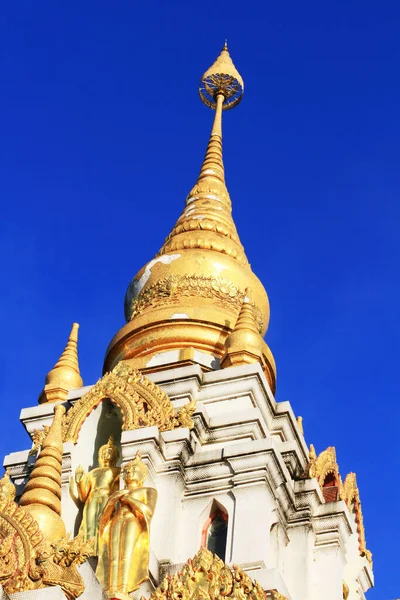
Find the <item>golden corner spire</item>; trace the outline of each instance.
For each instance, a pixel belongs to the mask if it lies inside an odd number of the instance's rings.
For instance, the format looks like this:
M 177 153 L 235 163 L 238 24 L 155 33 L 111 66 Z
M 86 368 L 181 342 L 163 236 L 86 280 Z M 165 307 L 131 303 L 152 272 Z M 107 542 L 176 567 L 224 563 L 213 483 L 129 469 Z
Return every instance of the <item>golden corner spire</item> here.
M 225 344 L 226 350 L 221 362 L 221 368 L 239 365 L 248 364 L 256 362 L 260 363 L 266 375 L 271 388 L 274 393 L 275 389 L 276 373 L 275 364 L 272 355 L 260 332 L 254 313 L 254 305 L 250 302 L 248 289 L 245 289 L 245 297 L 236 324 L 232 332 L 227 338 Z
M 62 418 L 65 412 L 64 405 L 56 405 L 54 411 L 54 417 L 53 422 L 43 443 L 40 454 L 30 475 L 20 500 L 20 505 L 24 507 L 37 521 L 40 529 L 49 541 L 55 541 L 61 539 L 66 535 L 64 523 L 61 518 L 61 483 L 63 446 L 62 441 Z
M 77 342 L 78 344 L 78 335 L 79 323 L 73 323 L 70 335 L 65 348 L 59 359 L 51 371 L 47 374 L 44 388 L 39 397 L 39 403 L 62 401 L 66 401 L 69 390 L 82 387 L 83 383 L 79 368 Z

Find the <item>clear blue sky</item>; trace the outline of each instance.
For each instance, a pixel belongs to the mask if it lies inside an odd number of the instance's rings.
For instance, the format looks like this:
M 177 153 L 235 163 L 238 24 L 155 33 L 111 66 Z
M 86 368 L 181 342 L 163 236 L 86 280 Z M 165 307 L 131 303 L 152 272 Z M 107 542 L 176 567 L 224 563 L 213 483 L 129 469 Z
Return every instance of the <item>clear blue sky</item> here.
M 398 572 L 400 525 L 397 518 L 399 437 L 399 274 L 400 2 L 266 2 L 262 1 L 140 2 L 92 0 L 64 2 L 1 2 L 0 13 L 0 83 L 1 305 L 0 391 L 3 415 L 0 455 L 31 445 L 18 419 L 20 408 L 35 404 L 46 374 L 60 354 L 73 320 L 80 322 L 80 369 L 87 385 L 100 378 L 106 345 L 122 324 L 125 287 L 142 265 L 153 257 L 178 216 L 200 167 L 213 115 L 197 98 L 197 82 L 228 37 L 232 56 L 245 81 L 245 97 L 238 108 L 224 115 L 225 166 L 239 234 L 255 271 L 265 285 L 271 301 L 271 324 L 266 338 L 276 358 L 278 373 L 277 400 L 290 400 L 296 414 L 303 414 L 306 440 L 320 450 L 335 444 L 342 476 L 353 469 L 358 474 L 368 545 L 373 553 L 377 588 L 368 594 L 369 600 L 390 600 L 400 595 Z

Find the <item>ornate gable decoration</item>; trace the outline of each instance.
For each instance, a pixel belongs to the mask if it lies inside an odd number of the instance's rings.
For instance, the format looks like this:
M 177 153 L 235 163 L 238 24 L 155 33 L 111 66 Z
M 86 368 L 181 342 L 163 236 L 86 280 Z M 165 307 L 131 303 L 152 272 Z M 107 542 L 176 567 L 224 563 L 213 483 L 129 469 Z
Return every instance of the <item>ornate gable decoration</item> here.
M 371 565 L 372 563 L 372 554 L 366 547 L 365 528 L 364 530 L 363 516 L 360 499 L 359 490 L 357 484 L 355 473 L 348 473 L 342 486 L 342 498 L 346 503 L 350 511 L 354 508 L 358 532 L 359 544 L 359 549 L 361 556 L 365 556 Z
M 170 430 L 179 427 L 193 427 L 191 416 L 195 409 L 195 402 L 193 401 L 182 407 L 175 413 L 172 403 L 167 394 L 158 386 L 138 371 L 123 363 L 119 363 L 112 371 L 106 374 L 83 396 L 74 405 L 66 414 L 63 419 L 63 441 L 77 442 L 80 430 L 86 418 L 100 403 L 103 399 L 108 398 L 121 409 L 122 417 L 122 431 L 128 431 L 140 428 L 155 425 L 162 431 Z
M 333 475 L 338 483 L 340 479 L 339 473 L 339 469 L 336 458 L 336 452 L 335 447 L 331 446 L 320 453 L 317 457 L 310 452 L 309 477 L 316 477 L 321 488 L 323 488 L 327 475 Z
M 244 600 L 264 600 L 268 598 L 272 600 L 287 600 L 275 590 L 265 592 L 259 583 L 251 579 L 243 570 L 236 566 L 231 569 L 218 557 L 203 547 L 193 559 L 188 560 L 181 572 L 166 576 L 160 586 L 154 591 L 149 600 L 174 600 L 178 598 L 182 600 L 191 600 L 196 597 L 205 600 L 239 599 Z
M 91 542 L 83 543 L 78 537 L 70 541 L 66 539 L 57 544 L 48 544 L 41 531 L 37 522 L 30 513 L 2 494 L 0 498 L 0 583 L 7 594 L 18 592 L 38 589 L 50 586 L 60 586 L 69 600 L 74 600 L 83 593 L 85 588 L 83 580 L 77 570 L 76 565 L 82 564 L 91 554 Z

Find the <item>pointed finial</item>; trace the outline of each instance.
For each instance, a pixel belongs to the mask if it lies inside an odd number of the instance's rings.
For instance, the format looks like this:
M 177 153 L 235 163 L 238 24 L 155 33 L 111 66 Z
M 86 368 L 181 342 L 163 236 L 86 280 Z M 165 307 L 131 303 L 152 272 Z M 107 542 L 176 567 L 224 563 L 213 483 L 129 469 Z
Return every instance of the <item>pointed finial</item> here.
M 62 419 L 65 412 L 64 406 L 60 404 L 55 407 L 53 422 L 43 443 L 40 454 L 33 468 L 20 500 L 20 505 L 25 507 L 28 512 L 36 519 L 42 532 L 49 541 L 56 541 L 61 539 L 66 535 L 65 526 L 61 518 L 61 483 L 63 446 L 62 439 Z
M 228 42 L 226 38 L 224 43 L 223 50 L 224 51 L 228 51 Z
M 44 388 L 39 397 L 39 403 L 59 401 L 64 401 L 67 399 L 69 390 L 82 387 L 83 383 L 80 373 L 78 359 L 78 351 L 77 347 L 79 323 L 73 323 L 70 335 L 65 348 L 59 359 L 51 371 L 47 374 Z
M 297 416 L 297 423 L 302 434 L 304 435 L 303 421 L 303 417 L 301 416 Z
M 312 478 L 317 476 L 317 457 L 315 449 L 313 444 L 310 444 L 309 451 L 308 478 Z
M 312 460 L 316 460 L 317 457 L 314 445 L 312 444 L 310 444 L 309 453 L 309 457 L 310 461 Z

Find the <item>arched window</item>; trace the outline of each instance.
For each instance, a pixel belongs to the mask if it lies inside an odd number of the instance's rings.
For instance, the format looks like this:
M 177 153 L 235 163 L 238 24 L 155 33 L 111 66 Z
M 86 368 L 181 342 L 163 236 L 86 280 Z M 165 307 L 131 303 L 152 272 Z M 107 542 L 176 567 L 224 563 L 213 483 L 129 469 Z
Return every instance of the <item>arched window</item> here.
M 324 482 L 323 487 L 332 487 L 337 486 L 336 478 L 334 473 L 329 473 L 325 478 Z
M 333 502 L 339 500 L 339 491 L 337 479 L 335 473 L 331 472 L 326 475 L 324 480 L 322 492 L 326 502 Z
M 207 520 L 203 529 L 202 536 L 202 545 L 215 554 L 224 561 L 225 561 L 227 539 L 228 519 L 227 513 L 217 506 L 213 505 L 211 515 Z

